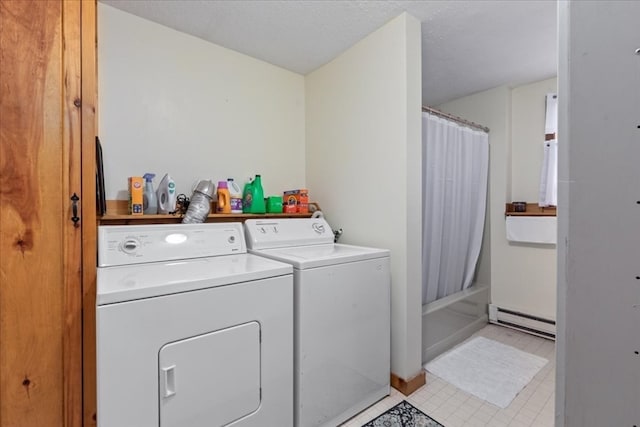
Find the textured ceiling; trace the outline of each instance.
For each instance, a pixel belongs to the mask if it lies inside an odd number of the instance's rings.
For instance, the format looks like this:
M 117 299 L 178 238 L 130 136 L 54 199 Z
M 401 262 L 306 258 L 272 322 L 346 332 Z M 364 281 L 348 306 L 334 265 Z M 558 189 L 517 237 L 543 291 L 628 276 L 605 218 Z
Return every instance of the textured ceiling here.
M 423 104 L 434 105 L 504 84 L 518 85 L 555 76 L 557 67 L 556 0 L 444 1 L 422 1 L 288 0 L 101 0 L 101 2 L 136 15 L 301 74 L 310 72 L 331 60 L 361 39 L 404 11 L 422 21 Z

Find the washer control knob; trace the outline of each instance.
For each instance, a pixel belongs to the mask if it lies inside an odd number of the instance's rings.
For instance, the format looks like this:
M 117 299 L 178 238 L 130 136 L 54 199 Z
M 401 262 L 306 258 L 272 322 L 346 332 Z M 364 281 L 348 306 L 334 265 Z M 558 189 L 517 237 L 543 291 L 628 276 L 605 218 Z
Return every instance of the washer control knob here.
M 124 252 L 128 253 L 132 253 L 136 251 L 139 247 L 140 243 L 137 239 L 133 238 L 126 238 L 122 243 L 121 247 Z
M 228 241 L 229 243 L 233 244 L 235 241 L 235 236 L 231 235 L 233 236 L 229 236 Z

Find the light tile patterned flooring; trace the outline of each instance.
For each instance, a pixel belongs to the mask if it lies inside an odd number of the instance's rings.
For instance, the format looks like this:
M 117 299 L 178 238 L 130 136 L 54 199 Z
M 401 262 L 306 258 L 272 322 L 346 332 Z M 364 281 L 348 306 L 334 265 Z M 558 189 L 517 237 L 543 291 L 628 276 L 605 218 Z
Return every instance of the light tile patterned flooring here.
M 555 342 L 503 327 L 489 324 L 473 336 L 482 336 L 545 358 L 549 361 L 533 379 L 516 397 L 506 409 L 502 409 L 461 390 L 432 374 L 427 372 L 426 385 L 417 390 L 408 397 L 392 388 L 390 395 L 346 422 L 340 427 L 359 427 L 371 420 L 403 400 L 407 401 L 446 427 L 554 427 L 555 371 Z

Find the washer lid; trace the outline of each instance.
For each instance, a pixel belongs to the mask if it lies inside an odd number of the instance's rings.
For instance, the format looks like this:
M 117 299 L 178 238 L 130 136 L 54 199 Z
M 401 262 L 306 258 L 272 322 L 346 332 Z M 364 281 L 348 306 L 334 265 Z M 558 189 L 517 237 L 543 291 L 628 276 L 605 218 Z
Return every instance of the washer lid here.
M 332 243 L 323 245 L 299 246 L 282 248 L 255 250 L 251 250 L 252 253 L 270 258 L 276 260 L 292 264 L 297 269 L 305 269 L 365 260 L 376 258 L 390 257 L 390 250 Z
M 291 265 L 267 259 L 250 254 L 240 254 L 178 261 L 107 267 L 98 267 L 97 272 L 97 305 L 101 305 L 190 291 L 268 278 L 292 273 Z

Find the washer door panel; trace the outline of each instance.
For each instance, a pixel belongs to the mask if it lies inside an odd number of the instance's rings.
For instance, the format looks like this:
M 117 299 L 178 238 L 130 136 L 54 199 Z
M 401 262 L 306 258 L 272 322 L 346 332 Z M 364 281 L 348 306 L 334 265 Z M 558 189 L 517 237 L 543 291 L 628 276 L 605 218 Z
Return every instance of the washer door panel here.
M 247 323 L 167 344 L 160 349 L 158 357 L 160 427 L 209 426 L 224 426 L 256 411 L 260 404 L 260 325 L 255 321 Z

